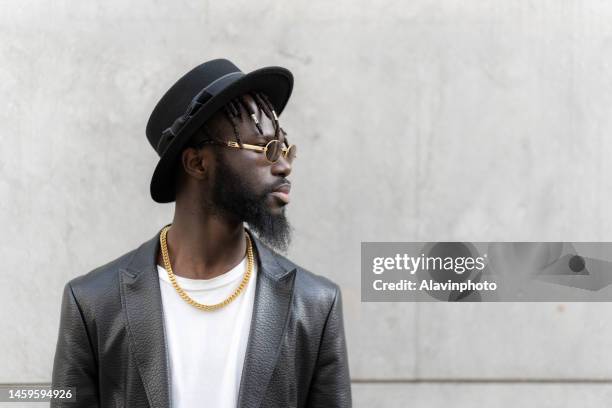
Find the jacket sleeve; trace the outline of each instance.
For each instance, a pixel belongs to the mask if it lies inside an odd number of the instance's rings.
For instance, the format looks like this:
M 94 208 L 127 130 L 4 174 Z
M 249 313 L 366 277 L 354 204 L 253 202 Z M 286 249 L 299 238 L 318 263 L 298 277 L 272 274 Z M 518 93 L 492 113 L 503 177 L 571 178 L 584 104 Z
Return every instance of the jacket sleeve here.
M 352 407 L 351 387 L 347 353 L 347 349 L 344 330 L 341 291 L 337 288 L 333 302 L 324 327 L 315 370 L 309 392 L 307 407 L 312 408 L 348 408 Z
M 73 387 L 77 402 L 63 402 L 59 400 L 52 400 L 51 407 L 99 407 L 97 368 L 92 346 L 84 319 L 70 283 L 65 286 L 62 302 L 59 333 L 53 367 L 52 388 L 62 388 Z

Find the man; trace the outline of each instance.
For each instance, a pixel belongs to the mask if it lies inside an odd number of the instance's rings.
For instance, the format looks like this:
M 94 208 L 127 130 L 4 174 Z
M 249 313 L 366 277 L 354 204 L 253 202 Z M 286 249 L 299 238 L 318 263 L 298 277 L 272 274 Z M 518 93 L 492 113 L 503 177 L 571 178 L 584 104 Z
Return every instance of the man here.
M 292 73 L 281 67 L 266 67 L 244 75 L 232 62 L 220 59 L 201 64 L 178 80 L 157 103 L 147 125 L 147 138 L 160 156 L 151 183 L 151 196 L 159 203 L 176 201 L 173 221 L 142 245 L 115 260 L 69 282 L 64 290 L 59 336 L 53 370 L 53 388 L 74 387 L 78 403 L 65 406 L 102 407 L 350 407 L 351 393 L 339 286 L 327 279 L 309 272 L 273 250 L 285 251 L 289 245 L 291 229 L 285 215 L 290 189 L 289 177 L 296 153 L 278 119 L 289 98 L 293 84 Z

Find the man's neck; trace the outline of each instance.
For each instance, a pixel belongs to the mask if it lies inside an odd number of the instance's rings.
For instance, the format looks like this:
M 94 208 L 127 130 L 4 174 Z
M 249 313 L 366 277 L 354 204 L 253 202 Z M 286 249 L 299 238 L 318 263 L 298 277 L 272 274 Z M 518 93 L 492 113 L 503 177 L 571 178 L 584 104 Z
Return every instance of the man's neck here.
M 210 279 L 227 272 L 241 262 L 246 253 L 246 242 L 243 222 L 230 222 L 219 217 L 214 217 L 200 213 L 196 214 L 191 213 L 187 218 L 176 212 L 173 223 L 167 234 L 167 242 L 169 255 L 173 272 L 179 276 L 194 279 Z M 164 266 L 161 250 L 156 261 L 159 265 Z

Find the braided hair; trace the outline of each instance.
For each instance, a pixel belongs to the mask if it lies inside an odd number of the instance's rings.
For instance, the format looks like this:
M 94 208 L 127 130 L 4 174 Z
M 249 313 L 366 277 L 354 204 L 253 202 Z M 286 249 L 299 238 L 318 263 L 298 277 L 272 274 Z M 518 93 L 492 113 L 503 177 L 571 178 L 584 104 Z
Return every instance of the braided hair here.
M 242 145 L 238 128 L 238 123 L 244 119 L 243 114 L 244 110 L 253 123 L 259 134 L 263 135 L 263 130 L 257 118 L 259 113 L 252 110 L 245 96 L 248 95 L 254 100 L 259 111 L 263 113 L 267 118 L 273 122 L 275 133 L 275 138 L 278 138 L 279 131 L 286 135 L 286 132 L 280 126 L 278 118 L 273 106 L 268 97 L 263 92 L 248 92 L 250 93 L 235 98 L 222 107 L 220 111 L 232 127 L 235 139 L 239 145 Z M 196 133 L 194 140 L 199 140 L 191 145 L 197 148 L 202 146 L 206 140 L 215 139 L 210 134 L 204 124 Z

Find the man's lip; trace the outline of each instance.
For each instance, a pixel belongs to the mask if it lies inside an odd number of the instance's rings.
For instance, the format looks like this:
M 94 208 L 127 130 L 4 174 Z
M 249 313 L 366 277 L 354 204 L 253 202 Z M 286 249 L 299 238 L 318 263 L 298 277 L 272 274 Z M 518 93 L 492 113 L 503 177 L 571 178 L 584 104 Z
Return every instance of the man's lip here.
M 289 194 L 291 187 L 291 185 L 289 184 L 282 184 L 275 189 L 274 192 L 278 192 L 282 193 Z
M 289 193 L 291 188 L 290 184 L 285 183 L 279 186 L 273 191 L 271 193 L 273 196 L 282 201 L 286 204 L 288 204 L 290 200 Z
M 286 204 L 287 204 L 290 202 L 290 198 L 288 193 L 283 192 L 279 191 L 275 191 L 270 194 L 282 201 Z

